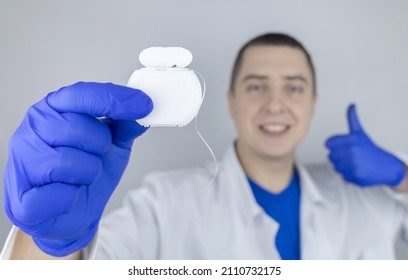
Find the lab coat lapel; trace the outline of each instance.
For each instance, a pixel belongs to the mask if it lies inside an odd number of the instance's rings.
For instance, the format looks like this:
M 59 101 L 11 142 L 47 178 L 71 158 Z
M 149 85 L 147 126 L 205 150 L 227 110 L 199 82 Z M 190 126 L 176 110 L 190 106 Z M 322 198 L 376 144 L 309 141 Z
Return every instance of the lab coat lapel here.
M 243 219 L 246 224 L 251 223 L 255 216 L 259 215 L 262 210 L 256 202 L 254 198 L 245 174 L 240 164 L 233 145 L 228 149 L 225 155 L 224 159 L 226 171 L 226 182 L 229 182 L 228 187 L 230 191 L 231 195 L 237 201 Z
M 332 241 L 333 237 L 329 235 L 325 224 L 322 218 L 327 204 L 314 181 L 309 173 L 304 166 L 298 164 L 297 167 L 299 172 L 301 189 L 300 222 L 301 246 L 301 259 L 335 259 L 336 253 L 335 247 Z
M 222 185 L 228 188 L 232 198 L 235 200 L 238 206 L 238 210 L 244 225 L 248 230 L 248 232 L 253 232 L 255 237 L 255 243 L 252 244 L 260 251 L 256 258 L 269 259 L 280 259 L 279 254 L 275 246 L 275 240 L 277 231 L 279 227 L 276 221 L 269 217 L 257 203 L 250 187 L 248 181 L 236 154 L 234 146 L 232 145 L 225 155 L 224 160 L 226 170 Z

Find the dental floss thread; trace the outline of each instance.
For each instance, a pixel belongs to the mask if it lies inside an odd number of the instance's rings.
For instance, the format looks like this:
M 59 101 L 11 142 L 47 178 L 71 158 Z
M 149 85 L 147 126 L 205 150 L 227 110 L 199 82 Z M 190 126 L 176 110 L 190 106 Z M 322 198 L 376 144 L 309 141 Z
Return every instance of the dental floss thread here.
M 199 115 L 200 110 L 199 110 L 196 115 L 194 119 L 195 127 L 197 133 L 203 142 L 210 152 L 214 161 L 215 169 L 213 177 L 207 185 L 201 189 L 199 193 L 201 193 L 203 192 L 212 184 L 216 177 L 218 172 L 218 166 L 216 158 L 214 153 L 209 145 L 199 131 L 197 123 L 198 113 Z M 205 97 L 206 91 L 206 83 L 204 77 L 198 71 L 194 70 L 193 70 L 201 79 L 203 83 L 203 91 L 202 102 L 203 102 Z

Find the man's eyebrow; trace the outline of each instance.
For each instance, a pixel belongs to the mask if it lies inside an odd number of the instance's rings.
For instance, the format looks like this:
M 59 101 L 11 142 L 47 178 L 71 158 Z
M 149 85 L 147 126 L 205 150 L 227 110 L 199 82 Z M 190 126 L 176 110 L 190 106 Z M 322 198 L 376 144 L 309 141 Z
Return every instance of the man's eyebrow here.
M 250 79 L 264 80 L 269 79 L 269 77 L 265 75 L 258 75 L 254 74 L 250 74 L 246 76 L 245 76 L 243 80 L 243 81 L 252 80 Z
M 284 79 L 292 81 L 293 80 L 300 80 L 307 84 L 308 84 L 308 80 L 303 76 L 301 75 L 288 75 L 283 77 Z

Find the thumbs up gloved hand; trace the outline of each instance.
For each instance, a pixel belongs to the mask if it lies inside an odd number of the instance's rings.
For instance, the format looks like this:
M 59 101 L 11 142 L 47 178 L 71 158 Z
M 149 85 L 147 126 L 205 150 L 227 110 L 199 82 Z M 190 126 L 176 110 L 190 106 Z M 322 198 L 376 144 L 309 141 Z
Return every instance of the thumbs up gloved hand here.
M 405 176 L 405 166 L 398 158 L 377 146 L 368 136 L 364 131 L 359 121 L 356 111 L 355 105 L 350 105 L 348 109 L 348 122 L 350 131 L 348 134 L 333 136 L 326 141 L 326 147 L 330 150 L 329 157 L 335 168 L 343 177 L 347 181 L 355 184 L 361 186 L 386 185 L 394 187 L 399 185 L 403 180 Z
M 22 123 L 11 138 L 9 144 L 9 156 L 4 177 L 5 199 L 5 210 L 11 221 L 22 230 L 31 236 L 38 247 L 48 254 L 56 256 L 64 256 L 79 250 L 88 245 L 93 238 L 105 206 L 118 183 L 127 165 L 134 139 L 145 132 L 146 128 L 139 125 L 133 120 L 146 116 L 152 109 L 151 99 L 141 91 L 113 84 L 87 83 L 81 82 L 61 89 L 52 93 L 29 109 Z M 96 117 L 107 117 L 101 120 Z

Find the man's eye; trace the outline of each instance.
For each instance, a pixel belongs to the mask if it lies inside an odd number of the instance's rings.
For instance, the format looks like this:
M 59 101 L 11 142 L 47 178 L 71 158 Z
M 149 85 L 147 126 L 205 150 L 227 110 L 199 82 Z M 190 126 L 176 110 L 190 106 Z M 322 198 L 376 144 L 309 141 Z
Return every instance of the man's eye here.
M 287 92 L 291 94 L 303 93 L 303 87 L 294 85 L 291 85 L 287 87 Z
M 250 92 L 259 93 L 263 91 L 264 89 L 265 88 L 261 85 L 257 84 L 250 84 L 252 85 L 248 85 L 247 89 L 249 93 Z

